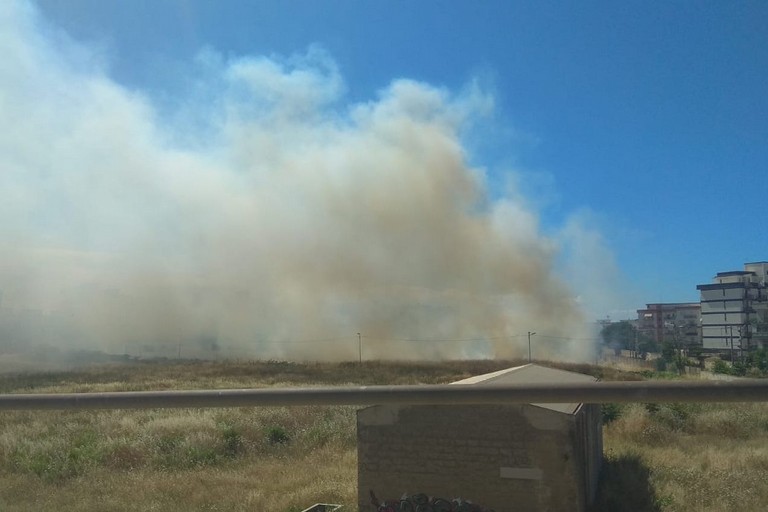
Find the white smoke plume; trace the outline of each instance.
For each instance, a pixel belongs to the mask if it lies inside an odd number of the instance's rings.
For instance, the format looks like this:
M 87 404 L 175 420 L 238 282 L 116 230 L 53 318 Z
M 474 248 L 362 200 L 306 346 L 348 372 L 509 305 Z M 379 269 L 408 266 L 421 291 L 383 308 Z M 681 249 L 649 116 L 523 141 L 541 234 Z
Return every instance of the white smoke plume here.
M 513 356 L 527 353 L 527 331 L 538 331 L 535 357 L 586 357 L 583 344 L 556 339 L 583 337 L 583 316 L 572 294 L 552 270 L 556 246 L 539 232 L 536 216 L 512 196 L 492 199 L 484 187 L 484 169 L 472 167 L 460 133 L 492 107 L 492 98 L 473 86 L 458 94 L 409 80 L 394 81 L 368 102 L 352 104 L 344 101 L 344 82 L 331 57 L 316 48 L 291 59 L 248 57 L 225 59 L 208 49 L 198 57 L 198 73 L 170 107 L 156 105 L 150 95 L 116 84 L 89 48 L 46 26 L 34 9 L 25 3 L 1 2 L 0 7 L 0 281 L 7 339 L 64 347 L 92 347 L 111 352 L 177 350 L 196 355 L 216 350 L 263 358 L 350 359 L 359 357 L 357 332 L 363 334 L 364 358 Z M 36 329 L 7 327 L 29 311 L 39 311 Z

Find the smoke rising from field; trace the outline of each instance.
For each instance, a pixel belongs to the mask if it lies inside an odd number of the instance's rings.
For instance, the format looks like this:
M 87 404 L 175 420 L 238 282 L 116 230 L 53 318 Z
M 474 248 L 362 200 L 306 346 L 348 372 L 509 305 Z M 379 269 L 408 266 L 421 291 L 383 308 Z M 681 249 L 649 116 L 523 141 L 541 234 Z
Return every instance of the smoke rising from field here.
M 45 26 L 31 7 L 5 2 L 0 7 L 0 153 L 3 163 L 0 172 L 0 288 L 6 317 L 37 310 L 48 319 L 20 338 L 66 347 L 91 347 L 112 351 L 169 346 L 185 350 L 220 349 L 260 358 L 351 359 L 358 356 L 357 332 L 363 333 L 365 357 L 458 357 L 487 354 L 506 357 L 527 353 L 527 330 L 539 332 L 538 356 L 578 357 L 585 347 L 552 340 L 556 337 L 580 336 L 584 318 L 572 295 L 552 269 L 557 245 L 539 233 L 536 215 L 514 196 L 495 198 L 485 188 L 485 170 L 471 165 L 460 134 L 494 107 L 492 98 L 473 85 L 458 93 L 408 80 L 395 80 L 367 102 L 350 104 L 344 100 L 344 82 L 331 57 L 317 48 L 290 58 L 245 57 L 225 59 L 210 49 L 200 54 L 193 82 L 162 110 L 147 94 L 121 86 L 109 77 L 92 51 Z M 392 340 L 481 340 L 442 342 Z

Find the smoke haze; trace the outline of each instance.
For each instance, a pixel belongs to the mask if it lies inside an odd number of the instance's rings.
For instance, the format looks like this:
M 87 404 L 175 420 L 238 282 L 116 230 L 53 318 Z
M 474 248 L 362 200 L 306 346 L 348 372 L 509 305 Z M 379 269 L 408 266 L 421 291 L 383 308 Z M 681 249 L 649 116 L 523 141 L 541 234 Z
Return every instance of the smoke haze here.
M 582 313 L 572 293 L 553 269 L 557 244 L 541 235 L 535 214 L 514 196 L 494 198 L 485 188 L 485 170 L 472 166 L 460 133 L 493 109 L 493 98 L 471 84 L 459 94 L 410 80 L 395 80 L 368 102 L 346 103 L 344 81 L 332 58 L 317 47 L 290 58 L 245 57 L 225 59 L 212 50 L 201 52 L 187 88 L 162 108 L 143 92 L 127 89 L 109 78 L 97 54 L 45 25 L 29 5 L 3 1 L 0 6 L 0 150 L 0 291 L 6 341 L 118 352 L 182 346 L 186 353 L 215 349 L 260 358 L 357 359 L 357 333 L 363 333 L 364 358 L 507 356 L 527 354 L 527 330 L 539 332 L 536 357 L 587 358 L 585 345 L 556 339 L 584 337 Z

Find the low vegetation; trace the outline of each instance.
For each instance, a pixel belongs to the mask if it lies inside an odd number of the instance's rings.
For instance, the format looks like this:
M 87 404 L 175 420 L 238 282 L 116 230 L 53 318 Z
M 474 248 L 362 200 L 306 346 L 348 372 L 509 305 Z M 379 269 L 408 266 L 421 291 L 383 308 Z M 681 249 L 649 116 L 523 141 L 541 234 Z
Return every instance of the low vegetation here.
M 686 403 L 682 404 L 630 404 L 611 408 L 612 421 L 605 426 L 604 439 L 609 471 L 605 478 L 598 510 L 611 511 L 763 511 L 768 500 L 768 405 L 763 403 L 709 404 Z M 638 485 L 646 488 L 638 492 Z
M 348 510 L 356 510 L 356 470 L 355 407 L 316 407 L 101 411 L 50 411 L 8 412 L 0 414 L 0 511 L 116 510 L 247 510 L 296 512 L 316 502 L 340 503 Z M 768 500 L 768 409 L 765 404 L 608 404 L 604 407 L 606 468 L 596 511 L 682 511 L 763 510 Z M 189 362 L 180 363 L 154 362 L 109 365 L 75 371 L 0 375 L 0 393 L 26 393 L 338 385 L 443 383 L 512 366 L 516 361 L 483 361 L 428 363 L 318 363 L 304 364 L 280 362 Z M 593 374 L 605 380 L 638 379 L 656 376 L 648 371 L 645 375 L 586 365 L 563 365 L 567 369 Z
M 717 373 L 754 378 L 768 377 L 768 350 L 761 349 L 736 359 L 731 364 L 720 359 L 716 359 L 713 364 L 713 371 Z
M 355 407 L 319 407 L 156 410 L 13 412 L 0 414 L 0 510 L 82 510 L 87 511 L 122 510 L 201 510 L 298 511 L 316 502 L 339 503 L 354 511 L 356 500 L 356 460 Z M 517 363 L 508 361 L 479 361 L 466 363 L 450 362 L 437 364 L 379 363 L 302 364 L 283 362 L 151 362 L 110 365 L 65 372 L 9 374 L 0 376 L 0 393 L 45 393 L 292 386 L 442 383 L 504 368 Z

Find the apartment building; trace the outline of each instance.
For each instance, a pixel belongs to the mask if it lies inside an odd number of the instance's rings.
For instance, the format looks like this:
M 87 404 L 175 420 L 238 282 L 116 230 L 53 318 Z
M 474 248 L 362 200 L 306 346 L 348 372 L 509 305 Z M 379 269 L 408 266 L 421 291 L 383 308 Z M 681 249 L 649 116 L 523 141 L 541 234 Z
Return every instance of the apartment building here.
M 696 286 L 700 293 L 702 343 L 705 350 L 741 352 L 759 348 L 768 348 L 768 261 L 744 263 L 744 270 L 721 272 L 717 273 L 711 284 L 703 284 Z
M 682 347 L 688 347 L 700 344 L 700 330 L 701 304 L 695 303 L 656 303 L 646 304 L 646 308 L 637 310 L 638 317 L 637 326 L 639 332 L 659 343 L 666 341 L 678 344 Z

